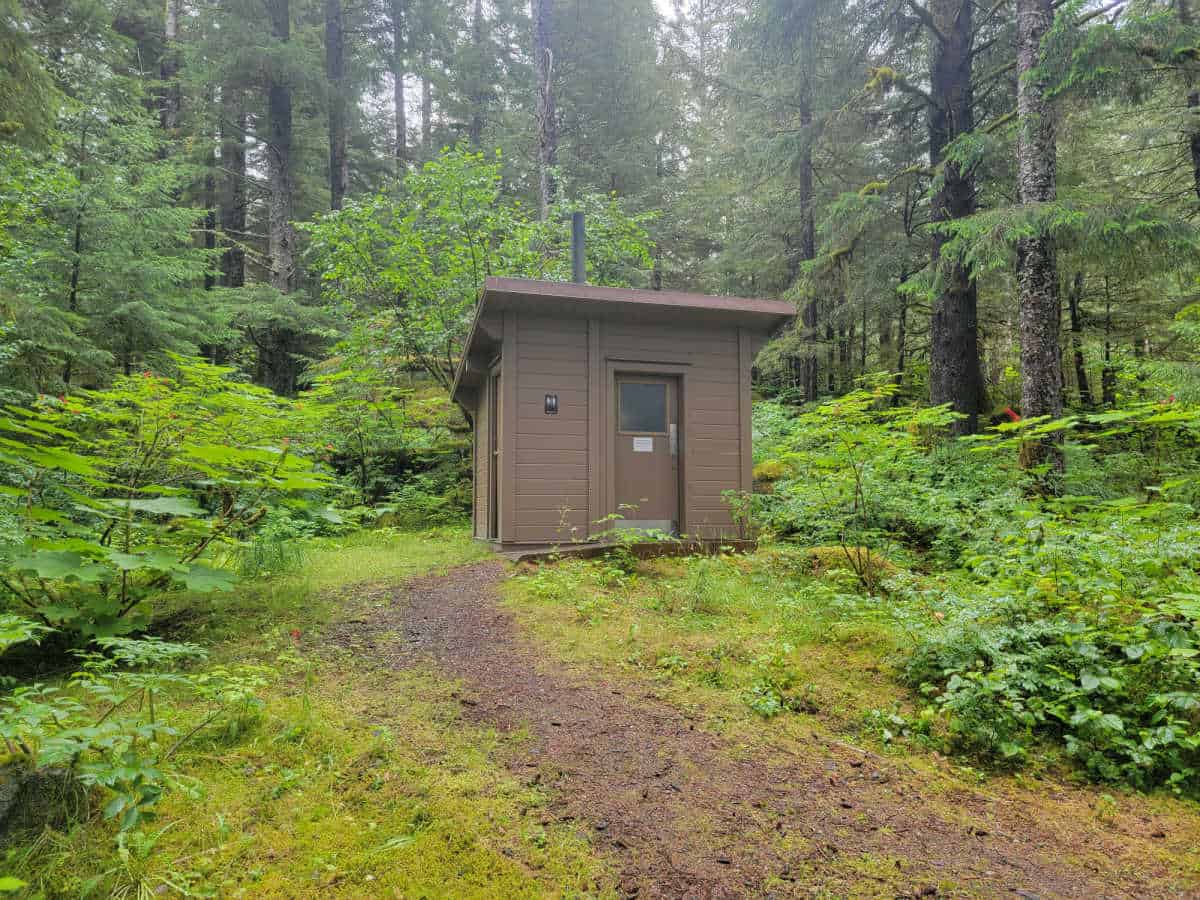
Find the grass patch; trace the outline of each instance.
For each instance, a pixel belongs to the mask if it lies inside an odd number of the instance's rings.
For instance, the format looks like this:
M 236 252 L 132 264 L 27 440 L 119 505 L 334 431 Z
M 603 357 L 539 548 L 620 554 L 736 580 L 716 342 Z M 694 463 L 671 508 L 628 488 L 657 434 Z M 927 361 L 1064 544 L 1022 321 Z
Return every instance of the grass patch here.
M 847 734 L 861 732 L 865 710 L 906 706 L 907 693 L 894 681 L 891 660 L 904 636 L 888 621 L 890 612 L 853 594 L 853 573 L 839 569 L 815 578 L 806 554 L 772 548 L 747 557 L 732 556 L 650 560 L 622 565 L 619 561 L 566 559 L 527 571 L 507 583 L 505 600 L 527 626 L 570 661 L 625 669 L 654 679 L 674 700 L 707 709 L 721 728 L 745 718 L 756 726 L 784 711 L 803 712 L 815 727 Z
M 756 753 L 767 759 L 846 757 L 849 743 L 865 749 L 865 772 L 888 760 L 891 781 L 931 813 L 952 822 L 964 817 L 968 799 L 1016 812 L 1060 836 L 1064 846 L 1086 842 L 1089 866 L 1135 872 L 1138 858 L 1190 886 L 1200 875 L 1200 804 L 1161 793 L 1142 794 L 1124 787 L 1082 787 L 1082 773 L 1063 764 L 1051 746 L 1014 775 L 966 764 L 972 761 L 937 753 L 945 737 L 941 721 L 923 715 L 900 679 L 902 662 L 916 635 L 942 626 L 954 594 L 952 581 L 895 569 L 887 596 L 863 597 L 855 572 L 837 566 L 814 568 L 809 551 L 786 547 L 765 547 L 754 555 L 641 561 L 565 559 L 525 571 L 505 585 L 505 603 L 553 655 L 585 670 L 621 671 L 726 737 L 732 753 Z M 894 887 L 911 875 L 907 863 L 865 857 L 792 873 L 797 882 L 844 896 L 848 886 Z
M 606 894 L 612 877 L 582 834 L 541 814 L 547 795 L 515 779 L 501 763 L 524 746 L 525 738 L 467 724 L 460 719 L 456 684 L 427 671 L 386 669 L 361 654 L 321 644 L 320 631 L 330 622 L 362 615 L 377 594 L 354 585 L 400 581 L 482 557 L 483 551 L 459 530 L 416 534 L 378 533 L 309 545 L 302 571 L 247 585 L 204 609 L 194 609 L 181 594 L 167 623 L 183 637 L 205 643 L 224 662 L 269 662 L 277 671 L 259 715 L 236 730 L 213 731 L 181 753 L 175 762 L 183 777 L 158 805 L 156 821 L 122 836 L 109 822 L 91 821 L 65 834 L 49 831 L 3 857 L 3 872 L 30 882 L 30 896 L 152 896 L 160 893 L 234 897 L 385 896 L 521 897 Z

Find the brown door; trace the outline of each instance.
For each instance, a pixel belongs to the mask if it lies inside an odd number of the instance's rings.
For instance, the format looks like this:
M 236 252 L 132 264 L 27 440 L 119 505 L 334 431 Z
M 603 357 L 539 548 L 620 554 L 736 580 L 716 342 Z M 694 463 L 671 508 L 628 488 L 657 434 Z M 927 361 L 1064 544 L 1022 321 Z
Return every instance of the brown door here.
M 671 532 L 677 531 L 679 522 L 679 473 L 678 380 L 671 377 L 617 374 L 616 379 L 616 430 L 614 446 L 615 492 L 616 510 L 622 517 L 617 527 L 656 529 Z

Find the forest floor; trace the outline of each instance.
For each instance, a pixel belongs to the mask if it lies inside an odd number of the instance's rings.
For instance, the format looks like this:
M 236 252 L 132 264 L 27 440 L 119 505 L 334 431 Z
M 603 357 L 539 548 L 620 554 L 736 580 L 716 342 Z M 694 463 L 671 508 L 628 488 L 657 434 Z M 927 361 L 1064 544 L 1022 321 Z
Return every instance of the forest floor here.
M 966 759 L 943 757 L 914 739 L 881 740 L 872 710 L 912 711 L 891 669 L 889 638 L 839 618 L 835 630 L 778 601 L 796 588 L 771 570 L 771 549 L 741 559 L 652 561 L 620 574 L 606 562 L 564 561 L 535 571 L 496 560 L 458 528 L 418 533 L 371 532 L 310 544 L 300 571 L 253 581 L 220 598 L 180 596 L 159 622 L 160 633 L 203 643 L 215 664 L 261 664 L 274 673 L 259 712 L 241 728 L 201 734 L 177 755 L 178 779 L 157 806 L 157 820 L 126 834 L 99 816 L 66 833 L 46 831 L 30 844 L 0 852 L 9 873 L 30 882 L 29 897 L 125 896 L 494 898 L 541 897 L 1107 897 L 1200 896 L 1200 805 L 1170 796 L 1082 784 L 1068 767 L 1032 760 L 1021 773 L 977 771 Z M 777 619 L 788 624 L 787 659 L 812 706 L 765 718 L 746 705 L 744 692 L 766 647 L 778 644 Z
M 663 701 L 655 680 L 563 661 L 501 602 L 500 587 L 510 568 L 490 559 L 417 580 L 402 590 L 376 588 L 367 614 L 334 625 L 328 638 L 361 661 L 399 671 L 428 666 L 461 684 L 456 698 L 468 723 L 526 735 L 528 740 L 501 753 L 501 761 L 522 783 L 548 792 L 548 801 L 530 812 L 540 827 L 569 825 L 585 836 L 611 867 L 605 887 L 627 897 L 846 896 L 992 896 L 1043 897 L 1200 896 L 1200 874 L 1195 869 L 1196 821 L 1127 797 L 1120 805 L 1091 788 L 1044 782 L 1032 787 L 997 781 L 971 785 L 945 765 L 918 770 L 904 761 L 818 734 L 750 747 L 707 729 L 704 714 Z

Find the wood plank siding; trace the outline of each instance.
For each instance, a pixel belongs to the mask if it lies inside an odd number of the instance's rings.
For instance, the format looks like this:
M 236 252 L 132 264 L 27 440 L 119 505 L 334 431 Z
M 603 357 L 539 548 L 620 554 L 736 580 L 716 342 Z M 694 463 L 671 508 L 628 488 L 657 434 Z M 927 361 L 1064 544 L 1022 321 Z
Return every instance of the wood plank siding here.
M 683 367 L 685 373 L 682 448 L 685 458 L 685 532 L 703 537 L 730 536 L 733 524 L 722 495 L 728 489 L 749 489 L 749 477 L 743 477 L 743 424 L 741 420 L 742 349 L 737 328 L 687 325 L 652 329 L 636 324 L 516 313 L 515 365 L 504 365 L 505 377 L 514 377 L 517 406 L 515 450 L 517 458 L 513 488 L 514 529 L 505 542 L 528 543 L 581 540 L 601 527 L 593 524 L 608 513 L 605 448 L 611 416 L 598 413 L 613 402 L 612 385 L 604 382 L 613 368 L 634 372 L 665 364 Z M 545 395 L 557 394 L 560 410 L 553 416 L 545 414 Z
M 479 402 L 475 415 L 473 464 L 474 476 L 474 535 L 478 538 L 489 538 L 490 491 L 488 457 L 490 449 L 489 431 L 490 427 L 489 408 L 484 390 L 485 402 Z
M 517 476 L 515 483 L 516 523 L 512 540 L 519 542 L 545 542 L 582 540 L 588 537 L 589 510 L 588 495 L 589 462 L 588 457 L 588 320 L 519 314 L 516 345 L 517 412 L 516 427 Z M 558 394 L 559 410 L 555 416 L 545 414 L 545 394 Z
M 488 278 L 452 392 L 467 408 L 474 408 L 474 532 L 505 545 L 543 545 L 587 540 L 607 526 L 600 523 L 615 507 L 616 380 L 622 375 L 641 375 L 677 386 L 679 403 L 680 532 L 698 538 L 735 538 L 737 530 L 722 494 L 751 488 L 751 368 L 754 355 L 773 330 L 792 318 L 791 306 L 779 302 Z M 489 434 L 496 434 L 498 453 L 494 468 L 489 458 Z M 557 413 L 546 413 L 546 395 L 557 395 Z M 496 477 L 494 497 L 488 478 Z M 498 375 L 499 391 L 490 389 Z

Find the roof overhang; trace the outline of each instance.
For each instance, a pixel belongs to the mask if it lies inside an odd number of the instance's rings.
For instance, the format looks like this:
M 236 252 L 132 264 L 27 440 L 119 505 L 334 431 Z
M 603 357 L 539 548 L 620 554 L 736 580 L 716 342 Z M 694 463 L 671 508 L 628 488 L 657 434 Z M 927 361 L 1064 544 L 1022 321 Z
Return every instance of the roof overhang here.
M 669 325 L 683 321 L 746 328 L 764 336 L 771 335 L 795 316 L 793 304 L 775 300 L 730 297 L 678 292 L 605 287 L 586 284 L 489 277 L 485 282 L 451 391 L 452 398 L 463 400 L 481 385 L 501 345 L 503 313 L 510 310 L 568 317 L 612 319 Z

